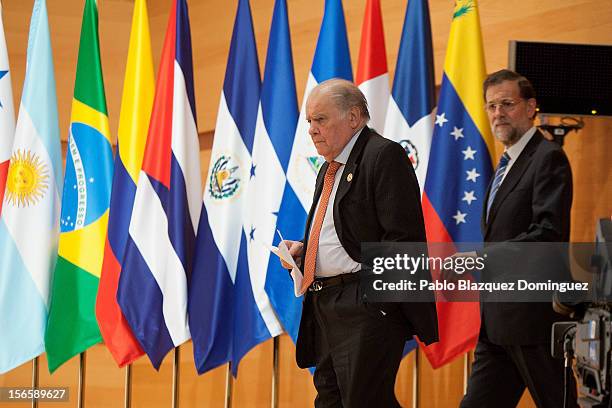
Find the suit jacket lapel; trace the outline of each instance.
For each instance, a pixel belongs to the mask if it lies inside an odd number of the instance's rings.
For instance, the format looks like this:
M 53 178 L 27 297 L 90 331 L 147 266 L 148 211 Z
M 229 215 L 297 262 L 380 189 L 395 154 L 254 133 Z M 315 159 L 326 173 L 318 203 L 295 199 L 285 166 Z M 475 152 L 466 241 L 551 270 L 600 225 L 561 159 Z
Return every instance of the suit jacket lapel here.
M 339 212 L 339 204 L 346 195 L 354 183 L 354 181 L 359 160 L 369 137 L 371 130 L 366 126 L 360 134 L 352 149 L 343 171 L 342 176 L 337 189 L 334 201 L 333 215 L 336 232 L 341 243 L 342 243 L 342 224 Z
M 503 202 L 510 192 L 512 192 L 521 178 L 523 174 L 528 167 L 531 161 L 531 159 L 537 147 L 543 139 L 543 137 L 538 130 L 536 132 L 518 157 L 503 181 L 497 193 L 491 206 L 489 217 L 487 224 L 487 231 L 495 217 L 497 210 Z M 485 202 L 485 218 L 486 216 L 486 204 L 490 190 L 490 185 Z

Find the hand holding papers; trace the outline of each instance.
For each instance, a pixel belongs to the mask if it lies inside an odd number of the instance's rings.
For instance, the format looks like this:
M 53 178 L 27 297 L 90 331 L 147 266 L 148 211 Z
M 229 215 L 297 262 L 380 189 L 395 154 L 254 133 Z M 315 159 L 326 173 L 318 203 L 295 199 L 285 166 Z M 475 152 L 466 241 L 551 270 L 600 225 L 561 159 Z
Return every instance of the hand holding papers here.
M 281 240 L 278 247 L 266 245 L 271 252 L 277 256 L 283 261 L 290 266 L 291 270 L 290 274 L 294 282 L 294 293 L 296 297 L 300 296 L 300 291 L 303 278 L 303 275 L 301 271 L 290 252 L 290 250 L 287 246 L 284 240 L 280 231 L 277 231 Z M 302 243 L 295 242 L 294 245 L 300 244 Z

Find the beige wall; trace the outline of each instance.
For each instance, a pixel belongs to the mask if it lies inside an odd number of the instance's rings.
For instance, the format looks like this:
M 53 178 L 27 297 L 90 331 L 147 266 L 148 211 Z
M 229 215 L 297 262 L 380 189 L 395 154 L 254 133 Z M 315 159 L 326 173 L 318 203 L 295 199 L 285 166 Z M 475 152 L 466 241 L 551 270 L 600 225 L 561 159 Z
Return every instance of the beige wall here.
M 480 12 L 487 68 L 490 73 L 507 65 L 507 44 L 509 39 L 606 44 L 612 44 L 612 2 L 597 0 L 481 0 Z M 594 219 L 612 214 L 612 185 L 609 155 L 612 130 L 612 119 L 588 119 L 584 131 L 567 136 L 566 149 L 574 171 L 575 194 L 572 218 L 572 239 L 577 242 L 592 239 Z M 192 28 L 198 125 L 200 132 L 208 132 L 214 128 L 237 1 L 211 0 L 190 0 L 190 11 Z M 116 133 L 133 0 L 98 0 L 100 11 L 101 49 L 112 133 Z M 82 0 L 48 0 L 55 63 L 61 130 L 65 139 L 68 127 L 82 9 Z M 298 94 L 300 103 L 310 67 L 323 10 L 323 0 L 288 0 Z M 271 376 L 272 346 L 270 341 L 256 348 L 241 363 L 239 380 L 235 384 L 234 407 L 269 407 Z M 103 345 L 97 345 L 87 354 L 87 407 L 117 407 L 123 402 L 123 370 L 117 369 Z M 463 388 L 463 363 L 461 359 L 434 372 L 420 355 L 420 407 L 457 407 Z M 195 374 L 190 343 L 181 348 L 181 407 L 222 406 L 225 380 L 223 367 L 198 378 Z M 25 53 L 32 0 L 3 0 L 4 20 L 16 103 L 20 97 L 25 65 Z M 157 374 L 144 357 L 134 365 L 134 407 L 167 407 L 171 400 L 172 359 L 169 355 Z M 310 375 L 295 366 L 291 341 L 285 335 L 281 339 L 280 407 L 311 407 L 314 394 Z M 453 5 L 453 0 L 430 0 L 437 84 L 440 80 Z M 389 69 L 393 78 L 406 0 L 382 0 Z M 51 407 L 75 407 L 78 360 L 73 359 L 51 377 L 42 358 L 41 385 L 71 386 L 72 402 L 65 404 L 40 404 Z M 251 0 L 262 72 L 269 31 L 273 0 Z M 149 0 L 149 8 L 155 63 L 159 60 L 170 0 Z M 365 0 L 344 0 L 353 67 L 356 63 Z M 410 406 L 412 399 L 412 369 L 415 360 L 412 354 L 402 365 L 396 389 L 403 406 Z M 0 386 L 24 386 L 30 384 L 30 363 L 0 377 Z M 211 143 L 210 133 L 201 137 L 203 173 L 207 167 Z M 534 406 L 526 400 L 521 407 Z M 10 404 L 16 408 L 30 405 Z

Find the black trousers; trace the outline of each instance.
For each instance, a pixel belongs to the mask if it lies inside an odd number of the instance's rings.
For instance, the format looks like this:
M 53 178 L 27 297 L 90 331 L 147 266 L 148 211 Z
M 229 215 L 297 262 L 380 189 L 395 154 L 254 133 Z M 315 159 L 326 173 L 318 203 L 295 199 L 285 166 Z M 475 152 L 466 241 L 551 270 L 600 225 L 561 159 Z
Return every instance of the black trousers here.
M 349 408 L 368 407 L 400 407 L 394 393 L 395 378 L 401 361 L 403 348 L 409 333 L 408 329 L 398 304 L 369 304 L 363 300 L 358 280 L 344 285 L 339 285 L 324 289 L 318 292 L 309 292 L 307 296 L 312 296 L 313 313 L 317 323 L 317 363 L 314 375 L 314 383 L 318 393 L 314 403 L 316 408 L 339 407 Z
M 527 386 L 537 408 L 563 408 L 564 373 L 563 360 L 553 358 L 550 354 L 550 344 L 522 345 L 503 346 L 494 344 L 484 337 L 481 332 L 481 337 L 476 348 L 472 374 L 469 378 L 467 392 L 460 405 L 461 408 L 515 408 Z M 570 381 L 569 407 L 577 407 L 576 398 L 576 385 L 572 374 Z

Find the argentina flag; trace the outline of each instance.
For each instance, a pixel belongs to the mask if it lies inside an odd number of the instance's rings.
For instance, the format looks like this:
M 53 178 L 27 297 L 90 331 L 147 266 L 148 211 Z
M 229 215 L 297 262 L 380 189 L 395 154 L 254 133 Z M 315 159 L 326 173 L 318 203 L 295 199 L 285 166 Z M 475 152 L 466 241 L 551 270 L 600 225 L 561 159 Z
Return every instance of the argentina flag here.
M 240 359 L 254 346 L 282 331 L 264 287 L 269 254 L 263 243 L 272 241 L 276 222 L 274 213 L 278 208 L 283 182 L 283 165 L 264 123 L 259 107 L 261 83 L 250 9 L 248 0 L 239 0 L 218 114 L 209 170 L 205 183 L 202 212 L 198 232 L 197 246 L 189 295 L 189 318 L 193 341 L 196 368 L 200 374 L 231 361 L 232 372 L 236 376 Z M 277 117 L 273 120 L 276 125 L 286 119 Z
M 45 0 L 35 0 L 30 25 L 25 79 L 16 130 L 8 172 L 9 176 L 0 224 L 0 326 L 2 330 L 0 337 L 0 374 L 8 371 L 37 356 L 45 351 L 44 335 L 49 307 L 49 291 L 56 262 L 59 235 L 60 195 L 63 185 L 60 135 L 58 119 L 55 78 L 46 4 Z

